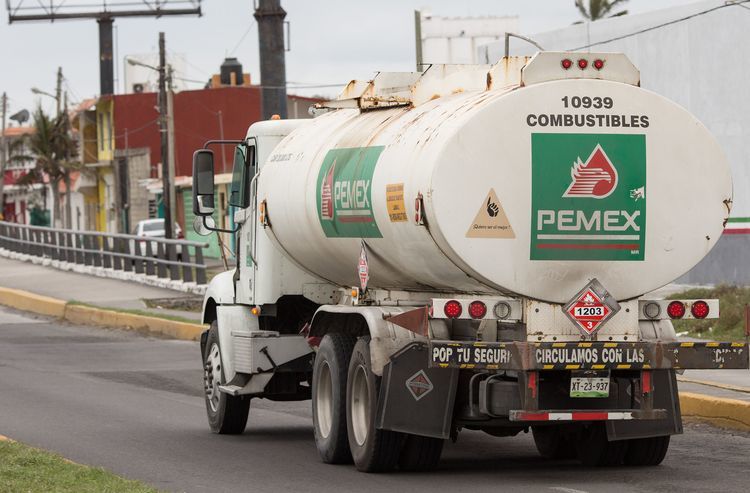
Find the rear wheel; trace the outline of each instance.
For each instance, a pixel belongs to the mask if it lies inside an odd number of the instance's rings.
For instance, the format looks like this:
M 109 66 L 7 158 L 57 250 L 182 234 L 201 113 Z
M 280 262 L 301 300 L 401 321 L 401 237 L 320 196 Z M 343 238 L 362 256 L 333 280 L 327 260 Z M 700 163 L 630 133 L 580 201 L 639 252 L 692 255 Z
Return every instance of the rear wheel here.
M 322 460 L 326 463 L 351 463 L 351 458 L 347 435 L 346 410 L 346 394 L 348 366 L 356 339 L 352 336 L 338 333 L 331 333 L 324 336 L 317 352 L 313 369 L 312 390 L 312 408 L 315 442 Z
M 404 436 L 400 433 L 376 428 L 375 423 L 379 391 L 379 378 L 372 372 L 369 347 L 369 337 L 364 337 L 359 339 L 354 348 L 349 366 L 347 381 L 347 400 L 346 411 L 349 446 L 356 468 L 364 472 L 380 472 L 392 470 L 396 467 Z
M 439 463 L 445 440 L 436 438 L 413 435 L 407 435 L 400 453 L 398 464 L 400 469 L 406 471 L 426 471 L 434 469 Z
M 605 427 L 603 423 L 595 423 L 583 429 L 577 443 L 577 455 L 582 464 L 589 466 L 616 466 L 622 464 L 626 453 L 628 449 L 628 440 L 610 441 L 607 439 L 607 435 Z
M 231 396 L 219 390 L 219 386 L 225 383 L 218 332 L 217 322 L 213 321 L 209 330 L 204 357 L 204 392 L 207 414 L 210 428 L 214 433 L 223 434 L 240 434 L 245 430 L 249 412 L 250 396 Z
M 670 440 L 670 435 L 664 436 L 628 440 L 628 450 L 624 458 L 625 464 L 633 466 L 655 466 L 660 464 L 664 459 L 668 451 Z
M 532 431 L 535 444 L 538 451 L 541 456 L 548 459 L 570 459 L 576 457 L 576 449 L 574 443 L 564 432 L 563 427 L 559 426 L 539 426 L 532 427 Z

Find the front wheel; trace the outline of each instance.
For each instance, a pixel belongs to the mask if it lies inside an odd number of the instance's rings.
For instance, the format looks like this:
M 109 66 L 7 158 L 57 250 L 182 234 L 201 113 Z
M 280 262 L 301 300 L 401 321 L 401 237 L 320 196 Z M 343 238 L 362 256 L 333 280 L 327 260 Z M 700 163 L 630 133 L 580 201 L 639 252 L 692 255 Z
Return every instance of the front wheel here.
M 379 390 L 379 379 L 372 371 L 369 346 L 369 337 L 361 337 L 354 347 L 348 370 L 346 413 L 349 446 L 356 468 L 364 472 L 383 472 L 395 469 L 404 437 L 402 433 L 377 429 L 375 424 Z
M 219 386 L 225 383 L 217 323 L 213 321 L 209 330 L 204 357 L 204 395 L 209 425 L 212 432 L 219 434 L 240 434 L 245 430 L 249 412 L 250 396 L 231 396 L 219 390 Z

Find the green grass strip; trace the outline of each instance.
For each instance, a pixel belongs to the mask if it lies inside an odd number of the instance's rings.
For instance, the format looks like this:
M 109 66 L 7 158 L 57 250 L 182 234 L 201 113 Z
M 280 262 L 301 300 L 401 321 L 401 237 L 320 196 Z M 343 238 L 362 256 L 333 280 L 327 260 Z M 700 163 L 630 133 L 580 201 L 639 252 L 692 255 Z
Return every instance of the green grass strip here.
M 129 309 L 100 306 L 89 303 L 72 300 L 68 302 L 68 304 L 88 307 L 103 310 L 144 316 L 163 319 L 180 322 L 195 324 L 201 324 L 200 320 L 190 319 L 183 317 L 137 309 Z
M 0 441 L 0 491 L 5 492 L 44 493 L 148 493 L 158 493 L 156 490 L 138 481 L 126 480 L 103 469 L 85 466 L 73 463 L 58 455 L 37 449 L 12 441 Z

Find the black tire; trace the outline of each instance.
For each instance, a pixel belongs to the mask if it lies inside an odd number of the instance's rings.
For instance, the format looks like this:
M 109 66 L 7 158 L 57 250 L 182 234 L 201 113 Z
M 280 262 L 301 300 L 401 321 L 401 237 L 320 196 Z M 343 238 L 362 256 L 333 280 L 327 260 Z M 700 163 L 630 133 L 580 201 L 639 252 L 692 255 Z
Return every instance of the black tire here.
M 211 325 L 207 337 L 205 353 L 203 357 L 204 371 L 204 396 L 209 424 L 211 431 L 218 434 L 240 434 L 244 432 L 248 417 L 251 397 L 247 396 L 231 396 L 218 390 L 217 386 L 225 384 L 223 372 L 217 322 L 213 321 Z M 218 364 L 217 372 L 213 372 L 215 364 Z M 214 360 L 216 356 L 218 350 L 218 362 Z M 214 374 L 218 374 L 218 383 L 214 375 Z
M 349 363 L 356 338 L 347 334 L 333 333 L 324 336 L 317 352 L 314 364 L 312 383 L 312 411 L 316 446 L 323 462 L 331 464 L 352 463 L 347 435 L 346 412 L 346 385 Z M 318 392 L 325 388 L 330 391 L 329 409 L 323 410 L 324 403 Z M 321 426 L 321 417 L 327 424 Z
M 400 470 L 407 471 L 428 471 L 436 468 L 439 463 L 445 440 L 431 437 L 426 437 L 414 435 L 407 435 L 403 444 L 399 457 L 398 465 Z
M 586 466 L 621 466 L 628 449 L 628 440 L 608 441 L 605 427 L 603 423 L 595 423 L 582 430 L 579 440 L 577 442 L 577 456 L 581 463 Z
M 636 466 L 655 466 L 660 464 L 664 459 L 667 453 L 670 442 L 670 435 L 664 436 L 628 440 L 628 450 L 624 458 L 625 465 Z
M 576 448 L 573 442 L 563 432 L 562 426 L 539 426 L 532 427 L 532 433 L 537 450 L 542 457 L 549 459 L 563 460 L 564 459 L 572 459 L 576 457 Z
M 403 433 L 377 429 L 375 425 L 380 379 L 372 373 L 369 346 L 369 337 L 361 337 L 354 346 L 347 377 L 347 388 L 346 411 L 349 446 L 355 466 L 361 472 L 382 472 L 394 470 L 397 465 L 404 437 Z

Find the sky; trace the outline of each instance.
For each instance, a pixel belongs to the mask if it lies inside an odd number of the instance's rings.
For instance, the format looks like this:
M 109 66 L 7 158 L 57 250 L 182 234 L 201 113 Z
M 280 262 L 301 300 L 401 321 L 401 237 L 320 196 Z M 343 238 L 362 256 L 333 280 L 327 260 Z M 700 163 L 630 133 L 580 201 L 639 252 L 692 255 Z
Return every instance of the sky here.
M 443 16 L 519 15 L 521 33 L 528 35 L 567 26 L 581 18 L 572 0 L 382 0 L 366 2 L 361 0 L 281 0 L 291 27 L 286 62 L 290 93 L 334 97 L 339 89 L 330 87 L 293 89 L 298 86 L 343 84 L 352 79 L 371 77 L 374 72 L 383 70 L 404 71 L 413 70 L 415 61 L 413 10 L 419 9 Z M 71 104 L 93 96 L 99 92 L 98 27 L 94 20 L 80 20 L 8 24 L 6 5 L 3 1 L 0 10 L 0 92 L 6 92 L 9 99 L 9 115 L 23 108 L 31 110 L 40 104 L 48 111 L 55 111 L 53 98 L 31 94 L 31 86 L 53 93 L 57 67 L 62 67 Z M 182 54 L 188 59 L 183 73 L 175 74 L 183 79 L 204 81 L 217 72 L 225 56 L 233 56 L 238 58 L 255 83 L 259 82 L 257 25 L 252 15 L 253 0 L 203 0 L 203 17 L 124 18 L 115 19 L 115 69 L 117 92 L 122 91 L 123 59 L 128 54 L 157 52 L 158 32 L 165 32 L 167 52 Z M 630 0 L 625 6 L 633 14 L 694 2 L 675 0 Z M 72 3 L 102 3 L 94 0 L 78 0 Z M 183 82 L 189 88 L 199 88 L 200 84 Z M 28 6 L 37 0 L 23 0 Z M 22 0 L 9 0 L 14 5 Z

